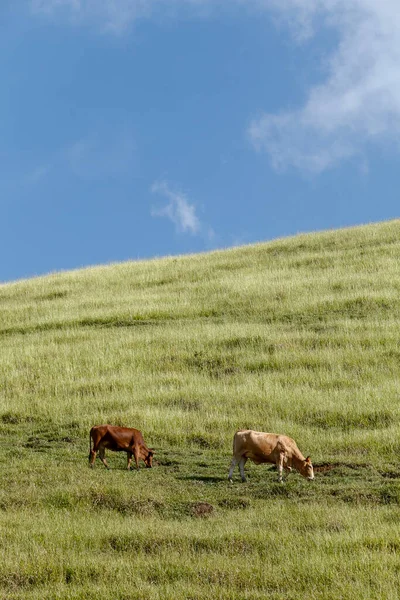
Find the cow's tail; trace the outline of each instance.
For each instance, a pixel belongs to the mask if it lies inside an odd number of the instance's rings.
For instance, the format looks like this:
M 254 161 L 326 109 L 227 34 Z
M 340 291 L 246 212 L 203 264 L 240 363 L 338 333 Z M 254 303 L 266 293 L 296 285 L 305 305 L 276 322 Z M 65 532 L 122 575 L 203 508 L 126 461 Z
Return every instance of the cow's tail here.
M 88 456 L 89 461 L 90 461 L 92 450 L 92 438 L 91 434 L 92 432 L 90 429 L 89 436 L 89 458 Z
M 233 455 L 236 456 L 237 452 L 240 452 L 241 450 L 241 446 L 240 442 L 238 438 L 238 434 L 242 432 L 246 431 L 246 429 L 238 429 L 234 435 L 233 440 Z
M 236 438 L 237 433 L 235 433 L 233 439 L 233 455 L 235 455 Z

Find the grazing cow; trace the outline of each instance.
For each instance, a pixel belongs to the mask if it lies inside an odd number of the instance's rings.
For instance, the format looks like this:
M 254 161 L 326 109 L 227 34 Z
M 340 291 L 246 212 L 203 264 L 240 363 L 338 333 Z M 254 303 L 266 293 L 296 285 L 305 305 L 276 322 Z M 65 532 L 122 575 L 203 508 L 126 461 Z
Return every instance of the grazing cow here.
M 134 456 L 137 469 L 139 469 L 139 460 L 143 460 L 146 466 L 151 469 L 154 451 L 146 446 L 141 431 L 136 429 L 109 425 L 93 426 L 90 432 L 90 448 L 89 461 L 90 467 L 94 466 L 97 452 L 99 452 L 99 457 L 107 469 L 109 468 L 105 458 L 105 448 L 115 451 L 123 451 L 127 452 L 127 467 L 130 471 L 132 456 Z M 93 442 L 93 450 L 92 447 L 92 440 Z
M 293 466 L 301 475 L 309 480 L 314 480 L 314 475 L 313 468 L 310 457 L 305 458 L 298 448 L 296 443 L 292 438 L 282 435 L 271 433 L 266 433 L 249 430 L 241 430 L 235 433 L 233 443 L 233 457 L 229 472 L 228 479 L 232 484 L 232 476 L 234 468 L 238 462 L 242 481 L 246 481 L 244 470 L 245 463 L 249 459 L 257 464 L 266 463 L 271 463 L 276 464 L 279 474 L 279 482 L 282 482 L 282 474 L 283 468 L 290 472 Z

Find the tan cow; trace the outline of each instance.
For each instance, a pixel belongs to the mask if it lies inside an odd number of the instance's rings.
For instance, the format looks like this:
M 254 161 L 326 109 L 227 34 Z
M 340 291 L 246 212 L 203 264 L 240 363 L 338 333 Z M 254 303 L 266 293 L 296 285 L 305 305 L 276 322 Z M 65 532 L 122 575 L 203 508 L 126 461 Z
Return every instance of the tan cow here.
M 248 459 L 252 460 L 255 464 L 268 463 L 276 464 L 279 473 L 278 480 L 282 483 L 282 476 L 283 468 L 290 472 L 293 467 L 304 477 L 310 480 L 314 479 L 313 467 L 311 462 L 310 457 L 305 458 L 298 448 L 296 443 L 292 438 L 282 435 L 271 433 L 266 433 L 249 430 L 241 430 L 235 433 L 233 443 L 233 457 L 230 468 L 228 478 L 231 483 L 233 471 L 238 462 L 242 481 L 246 481 L 244 470 L 244 466 Z
M 89 461 L 90 467 L 94 466 L 97 452 L 99 452 L 99 456 L 105 467 L 109 468 L 105 458 L 105 448 L 115 451 L 123 451 L 127 452 L 127 468 L 130 469 L 132 456 L 135 458 L 136 466 L 139 470 L 139 460 L 143 460 L 147 468 L 151 468 L 154 451 L 146 446 L 142 434 L 138 429 L 107 425 L 93 426 L 90 432 L 90 448 Z M 93 442 L 93 450 L 92 447 L 92 440 Z

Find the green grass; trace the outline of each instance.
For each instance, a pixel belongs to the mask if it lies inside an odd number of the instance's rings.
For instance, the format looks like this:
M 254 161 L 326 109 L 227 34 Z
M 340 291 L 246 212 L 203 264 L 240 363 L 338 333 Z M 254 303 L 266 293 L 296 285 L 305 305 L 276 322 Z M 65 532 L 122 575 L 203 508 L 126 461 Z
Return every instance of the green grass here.
M 0 600 L 107 599 L 123 600 L 294 599 L 399 599 L 400 417 L 400 220 L 375 225 L 310 235 L 201 255 L 119 264 L 51 275 L 0 286 L 0 549 Z M 247 464 L 248 482 L 242 485 L 237 471 L 232 486 L 227 481 L 233 434 L 238 427 L 280 432 L 294 437 L 302 451 L 320 467 L 312 484 L 293 474 L 280 486 L 275 468 Z M 88 469 L 89 428 L 105 422 L 141 428 L 147 443 L 156 449 L 156 468 L 127 473 L 125 455 L 108 453 L 110 472 L 97 461 L 95 470 Z

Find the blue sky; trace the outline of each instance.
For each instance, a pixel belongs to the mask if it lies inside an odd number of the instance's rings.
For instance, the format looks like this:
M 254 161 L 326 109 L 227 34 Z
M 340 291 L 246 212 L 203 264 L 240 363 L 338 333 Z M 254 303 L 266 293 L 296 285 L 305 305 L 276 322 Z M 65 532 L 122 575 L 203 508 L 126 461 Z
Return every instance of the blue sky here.
M 2 0 L 0 7 L 0 66 L 2 78 L 0 101 L 0 201 L 2 220 L 0 282 L 90 265 L 223 248 L 295 234 L 399 217 L 400 43 L 400 13 L 396 0 L 149 0 Z

